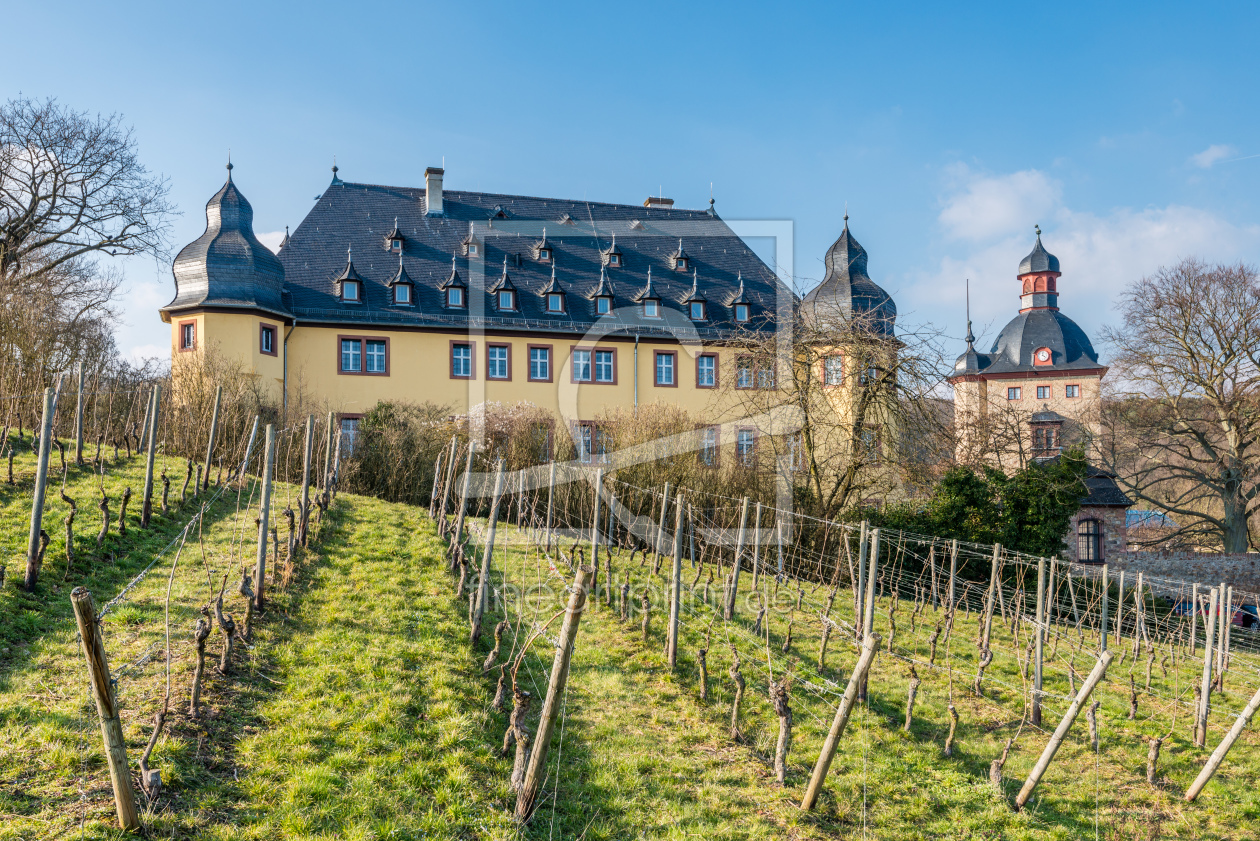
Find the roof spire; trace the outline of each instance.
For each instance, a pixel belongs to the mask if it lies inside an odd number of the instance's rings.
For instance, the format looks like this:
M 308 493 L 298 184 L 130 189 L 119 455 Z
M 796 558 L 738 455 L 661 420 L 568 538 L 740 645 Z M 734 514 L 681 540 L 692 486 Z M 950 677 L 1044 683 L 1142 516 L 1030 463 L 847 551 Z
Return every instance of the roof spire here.
M 847 200 L 845 203 L 845 209 L 843 218 L 844 222 L 844 227 L 847 231 L 847 224 L 849 217 L 847 205 Z
M 966 307 L 967 333 L 965 337 L 969 351 L 974 350 L 973 346 L 975 339 L 972 329 L 972 323 L 970 318 L 969 295 L 969 278 L 966 281 Z
M 228 181 L 231 182 L 231 172 L 234 167 L 231 162 L 230 151 L 230 147 L 228 150 L 226 168 L 228 172 Z
M 1036 236 L 1039 238 L 1041 234 L 1041 230 L 1040 229 L 1039 224 L 1035 224 L 1035 228 Z

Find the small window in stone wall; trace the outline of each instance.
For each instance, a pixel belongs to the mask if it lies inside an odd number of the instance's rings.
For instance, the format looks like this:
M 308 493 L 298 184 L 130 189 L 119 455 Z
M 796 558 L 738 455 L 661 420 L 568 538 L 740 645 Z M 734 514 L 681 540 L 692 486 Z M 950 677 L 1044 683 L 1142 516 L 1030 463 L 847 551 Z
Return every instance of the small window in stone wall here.
M 1078 534 L 1077 561 L 1082 562 L 1102 562 L 1102 532 L 1100 523 L 1096 520 L 1090 519 L 1080 521 L 1077 530 Z

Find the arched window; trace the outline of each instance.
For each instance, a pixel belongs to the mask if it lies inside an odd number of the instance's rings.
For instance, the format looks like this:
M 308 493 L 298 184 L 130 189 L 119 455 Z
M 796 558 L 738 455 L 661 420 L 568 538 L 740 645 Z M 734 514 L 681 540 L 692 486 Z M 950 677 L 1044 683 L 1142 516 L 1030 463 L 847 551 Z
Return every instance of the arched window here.
M 1097 563 L 1102 562 L 1102 533 L 1099 521 L 1092 519 L 1079 521 L 1078 528 L 1078 561 L 1084 563 Z

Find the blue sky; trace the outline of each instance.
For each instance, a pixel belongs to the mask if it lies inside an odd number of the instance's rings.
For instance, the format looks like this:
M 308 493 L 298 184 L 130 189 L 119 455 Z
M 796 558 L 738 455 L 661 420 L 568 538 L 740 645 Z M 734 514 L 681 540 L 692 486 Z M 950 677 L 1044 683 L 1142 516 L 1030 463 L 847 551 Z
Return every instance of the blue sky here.
M 425 167 L 446 161 L 446 187 L 635 203 L 660 190 L 683 206 L 704 207 L 712 182 L 719 212 L 728 219 L 793 219 L 796 277 L 803 289 L 821 280 L 823 252 L 840 231 L 847 201 L 853 233 L 870 253 L 870 274 L 896 297 L 903 320 L 964 334 L 963 281 L 971 278 L 973 317 L 986 343 L 1017 310 L 1016 263 L 1031 247 L 1034 222 L 1063 265 L 1061 307 L 1092 334 L 1113 318 L 1112 301 L 1125 284 L 1187 254 L 1211 260 L 1260 260 L 1260 138 L 1255 37 L 1260 10 L 1255 4 L 750 4 L 310 4 L 59 4 L 56 17 L 36 3 L 6 8 L 6 49 L 3 94 L 56 97 L 74 108 L 121 113 L 135 128 L 144 161 L 171 179 L 177 249 L 204 230 L 203 202 L 221 185 L 229 146 L 238 184 L 253 204 L 259 235 L 295 228 L 327 182 L 334 153 L 346 180 L 420 186 Z M 174 292 L 169 267 L 132 259 L 119 342 L 126 353 L 167 355 L 168 333 L 155 312 Z

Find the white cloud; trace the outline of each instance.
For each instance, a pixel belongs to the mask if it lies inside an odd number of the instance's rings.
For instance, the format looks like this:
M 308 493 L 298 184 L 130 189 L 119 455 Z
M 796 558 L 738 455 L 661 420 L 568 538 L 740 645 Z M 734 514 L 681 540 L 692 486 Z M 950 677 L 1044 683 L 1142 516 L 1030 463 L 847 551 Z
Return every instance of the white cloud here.
M 1237 155 L 1237 149 L 1231 145 L 1221 144 L 1213 144 L 1203 151 L 1191 156 L 1190 162 L 1200 168 L 1206 169 L 1211 167 L 1216 163 Z
M 170 344 L 161 345 L 145 344 L 130 347 L 122 354 L 127 361 L 137 364 L 149 359 L 158 359 L 162 361 L 168 361 L 170 356 Z
M 281 244 L 285 236 L 286 231 L 276 231 L 272 232 L 263 232 L 256 235 L 260 242 L 268 248 L 274 253 L 278 253 Z
M 906 286 L 899 308 L 925 314 L 955 338 L 964 335 L 964 283 L 970 277 L 972 316 L 980 350 L 988 350 L 999 330 L 1018 313 L 1020 288 L 1016 278 L 1019 262 L 1031 249 L 1035 238 L 1028 222 L 1013 226 L 996 225 L 984 206 L 1031 204 L 1025 185 L 1041 182 L 1057 188 L 1039 207 L 1044 246 L 1059 258 L 1063 274 L 1059 282 L 1061 312 L 1076 321 L 1097 344 L 1102 325 L 1115 322 L 1114 302 L 1129 283 L 1190 255 L 1209 262 L 1254 261 L 1260 256 L 1260 226 L 1239 226 L 1209 210 L 1179 205 L 1139 209 L 1122 207 L 1101 213 L 1075 210 L 1065 205 L 1055 183 L 1038 171 L 1031 170 L 1006 176 L 972 175 L 971 180 L 951 181 L 952 192 L 945 196 L 939 222 L 948 236 L 937 267 Z M 981 208 L 974 211 L 980 231 L 968 237 L 956 227 L 963 223 L 963 207 Z M 1000 196 L 1002 184 L 1011 185 L 1005 197 L 979 202 L 974 196 Z
M 950 170 L 951 180 L 958 189 L 944 201 L 939 220 L 951 236 L 978 241 L 1030 229 L 1034 223 L 1044 221 L 1060 200 L 1062 190 L 1059 183 L 1038 170 L 1027 170 L 999 176 L 978 175 L 961 165 Z

